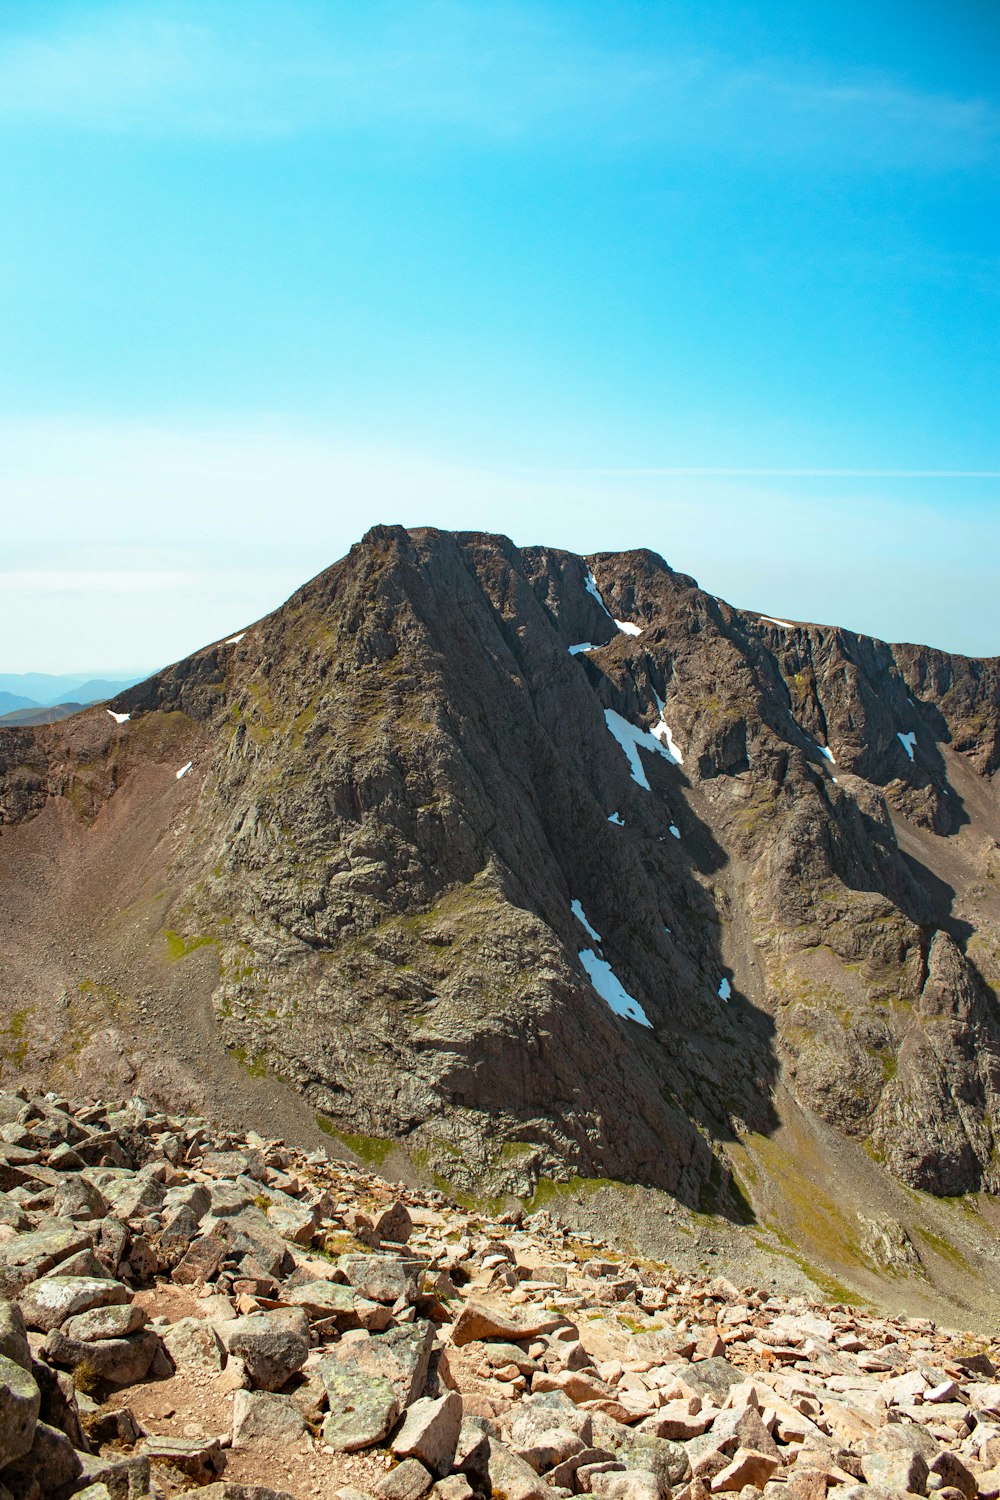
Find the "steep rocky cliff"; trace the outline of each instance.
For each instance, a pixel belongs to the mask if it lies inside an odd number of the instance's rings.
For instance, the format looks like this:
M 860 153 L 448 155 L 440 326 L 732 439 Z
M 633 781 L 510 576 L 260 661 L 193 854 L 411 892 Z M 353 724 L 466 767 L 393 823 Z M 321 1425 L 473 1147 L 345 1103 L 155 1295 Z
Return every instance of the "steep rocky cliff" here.
M 883 643 L 834 628 L 778 621 L 730 608 L 648 551 L 580 557 L 484 535 L 379 527 L 270 617 L 73 720 L 0 733 L 0 920 L 4 964 L 3 1072 L 63 1086 L 140 1087 L 165 1101 L 257 1100 L 288 1134 L 292 1115 L 356 1137 L 402 1140 L 416 1165 L 457 1185 L 528 1194 L 541 1176 L 624 1178 L 738 1211 L 720 1145 L 774 1132 L 781 1095 L 857 1142 L 901 1182 L 943 1195 L 1000 1188 L 1000 811 L 992 779 L 1000 761 L 1000 664 Z

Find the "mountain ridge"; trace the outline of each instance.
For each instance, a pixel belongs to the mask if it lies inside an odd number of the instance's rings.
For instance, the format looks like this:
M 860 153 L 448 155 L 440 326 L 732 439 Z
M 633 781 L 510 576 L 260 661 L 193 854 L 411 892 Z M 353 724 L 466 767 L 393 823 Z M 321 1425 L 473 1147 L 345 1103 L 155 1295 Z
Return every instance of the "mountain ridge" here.
M 1000 762 L 999 664 L 736 611 L 649 551 L 578 556 L 480 534 L 380 527 L 233 643 L 216 643 L 112 699 L 121 726 L 102 707 L 45 730 L 1 734 L 3 835 L 0 839 L 0 905 L 33 927 L 46 898 L 32 916 L 15 890 L 17 871 L 65 856 L 106 872 L 107 895 L 87 909 L 105 934 L 94 974 L 54 950 L 47 981 L 68 996 L 62 1016 L 34 998 L 22 1025 L 26 1067 L 43 1029 L 56 1075 L 66 1076 L 65 1014 L 87 1020 L 87 1064 L 164 1092 L 283 1097 L 301 1132 L 318 1116 L 330 1130 L 404 1144 L 417 1166 L 469 1190 L 530 1194 L 540 1181 L 569 1174 L 640 1182 L 740 1216 L 754 1191 L 744 1145 L 775 1138 L 791 1101 L 908 1187 L 945 1195 L 997 1190 L 997 1090 L 1000 1085 L 998 819 L 991 778 Z M 141 1002 L 190 1017 L 202 1051 L 184 1062 L 181 1040 L 148 1057 L 134 1009 Z M 653 1026 L 616 1016 L 589 980 L 602 963 Z M 11 968 L 28 995 L 40 988 L 15 941 Z M 612 721 L 630 725 L 641 781 Z M 159 894 L 135 876 L 155 866 Z

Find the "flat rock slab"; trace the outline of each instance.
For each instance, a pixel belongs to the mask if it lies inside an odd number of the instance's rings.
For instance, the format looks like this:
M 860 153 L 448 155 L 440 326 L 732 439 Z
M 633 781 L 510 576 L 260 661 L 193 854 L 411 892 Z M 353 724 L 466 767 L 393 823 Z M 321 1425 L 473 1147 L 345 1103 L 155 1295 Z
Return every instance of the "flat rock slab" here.
M 70 1318 L 92 1310 L 130 1303 L 133 1297 L 132 1291 L 124 1284 L 114 1280 L 83 1276 L 54 1275 L 44 1277 L 25 1286 L 18 1298 L 27 1328 L 48 1332 L 59 1327 Z
M 529 1314 L 516 1316 L 474 1301 L 469 1301 L 463 1308 L 452 1329 L 451 1342 L 459 1346 L 478 1340 L 524 1341 L 552 1332 L 567 1324 L 566 1318 L 549 1314 L 533 1316 Z
M 416 1280 L 411 1270 L 400 1260 L 394 1256 L 370 1255 L 343 1255 L 338 1262 L 348 1281 L 361 1295 L 369 1300 L 390 1305 L 402 1298 L 409 1302 L 414 1300 L 417 1293 Z
M 20 1234 L 14 1239 L 0 1246 L 0 1296 L 14 1300 L 26 1285 L 45 1275 L 61 1262 L 91 1246 L 91 1235 L 75 1226 L 69 1226 L 65 1229 L 51 1229 Z
M 213 1476 L 221 1473 L 225 1465 L 225 1457 L 218 1439 L 203 1440 L 169 1436 L 148 1436 L 143 1443 L 143 1453 L 152 1464 L 161 1464 L 196 1480 L 211 1480 Z
M 48 1335 L 44 1351 L 47 1361 L 57 1366 L 74 1370 L 84 1367 L 94 1379 L 118 1386 L 132 1385 L 144 1379 L 161 1345 L 157 1334 L 149 1329 L 142 1329 L 125 1337 L 89 1342 L 68 1337 L 64 1331 L 57 1329 Z
M 422 1320 L 392 1328 L 383 1333 L 338 1344 L 327 1358 L 349 1361 L 365 1373 L 387 1380 L 394 1390 L 401 1411 L 423 1395 L 434 1339 L 434 1329 L 430 1323 Z
M 354 1326 L 356 1322 L 355 1306 L 358 1299 L 358 1293 L 351 1287 L 325 1280 L 317 1281 L 282 1291 L 281 1300 L 289 1305 L 302 1307 L 312 1320 L 331 1318 L 344 1327 Z
M 229 1481 L 217 1481 L 207 1485 L 185 1491 L 175 1500 L 296 1500 L 289 1492 L 275 1490 L 268 1487 Z
M 306 1421 L 295 1400 L 269 1392 L 240 1390 L 235 1393 L 233 1408 L 233 1431 L 232 1442 L 234 1449 L 251 1448 L 261 1443 L 282 1444 L 296 1441 L 306 1430 Z
M 146 1322 L 146 1313 L 142 1307 L 134 1303 L 122 1303 L 93 1308 L 68 1319 L 61 1327 L 68 1337 L 87 1342 L 124 1337 L 144 1327 Z
M 323 1440 L 337 1451 L 352 1452 L 370 1447 L 387 1437 L 399 1414 L 400 1404 L 393 1384 L 383 1376 L 366 1372 L 354 1360 L 339 1360 L 328 1356 L 320 1362 L 319 1369 L 328 1394 L 329 1413 L 323 1423 Z

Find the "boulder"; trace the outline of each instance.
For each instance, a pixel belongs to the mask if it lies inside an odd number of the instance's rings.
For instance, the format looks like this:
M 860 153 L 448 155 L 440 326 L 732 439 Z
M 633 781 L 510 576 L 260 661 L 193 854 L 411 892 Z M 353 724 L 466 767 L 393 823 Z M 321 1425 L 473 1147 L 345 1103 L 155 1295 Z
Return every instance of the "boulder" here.
M 302 1307 L 311 1320 L 333 1319 L 337 1327 L 348 1328 L 358 1326 L 356 1307 L 358 1295 L 353 1288 L 327 1280 L 318 1280 L 282 1290 L 282 1301 L 288 1305 Z
M 82 1276 L 53 1275 L 44 1277 L 26 1285 L 20 1293 L 18 1299 L 27 1327 L 45 1332 L 58 1328 L 70 1318 L 93 1309 L 131 1302 L 134 1293 L 122 1283 L 111 1279 Z
M 523 1341 L 532 1339 L 566 1325 L 566 1318 L 548 1314 L 533 1317 L 528 1313 L 516 1316 L 470 1299 L 463 1307 L 452 1329 L 451 1342 L 459 1346 L 478 1340 L 497 1339 L 507 1341 Z
M 733 1460 L 720 1471 L 711 1481 L 711 1489 L 713 1493 L 740 1491 L 747 1485 L 762 1490 L 781 1461 L 771 1455 L 740 1447 Z
M 432 1476 L 417 1459 L 407 1458 L 388 1473 L 375 1484 L 373 1494 L 380 1500 L 419 1500 L 431 1488 Z
M 385 1208 L 375 1219 L 372 1226 L 377 1240 L 381 1242 L 407 1243 L 413 1231 L 413 1222 L 410 1214 L 405 1205 L 397 1200 Z
M 264 1391 L 239 1390 L 234 1394 L 232 1446 L 236 1449 L 252 1447 L 260 1443 L 281 1444 L 296 1441 L 306 1430 L 306 1421 L 295 1401 L 287 1397 Z
M 45 1275 L 66 1258 L 90 1247 L 90 1239 L 86 1229 L 73 1225 L 67 1220 L 61 1223 L 66 1227 L 56 1227 L 18 1235 L 14 1240 L 0 1245 L 0 1296 L 11 1299 L 16 1298 L 24 1286 Z
M 31 1367 L 31 1355 L 23 1315 L 18 1304 L 0 1300 L 0 1354 L 28 1371 Z
M 161 1345 L 158 1336 L 151 1329 L 145 1328 L 124 1337 L 90 1342 L 68 1337 L 63 1330 L 56 1329 L 48 1335 L 44 1348 L 45 1357 L 51 1364 L 76 1371 L 78 1381 L 85 1377 L 88 1381 L 103 1382 L 117 1386 L 131 1385 L 145 1378 Z
M 624 1472 L 608 1471 L 593 1474 L 590 1484 L 590 1492 L 599 1500 L 669 1500 L 670 1490 L 663 1491 L 657 1478 L 651 1471 L 638 1469 Z
M 135 1303 L 122 1303 L 94 1308 L 69 1318 L 62 1326 L 63 1332 L 70 1338 L 87 1342 L 124 1337 L 144 1327 L 146 1322 L 146 1314 L 143 1308 Z
M 187 1317 L 160 1330 L 160 1337 L 177 1369 L 199 1369 L 213 1371 L 221 1370 L 225 1362 L 226 1352 L 221 1339 L 211 1321 L 201 1318 Z
M 391 1305 L 401 1299 L 410 1302 L 416 1299 L 417 1289 L 413 1273 L 397 1257 L 373 1255 L 345 1255 L 340 1258 L 339 1265 L 351 1285 L 368 1300 Z
M 278 1391 L 304 1364 L 309 1353 L 308 1321 L 298 1308 L 272 1312 L 254 1313 L 220 1326 L 218 1330 L 227 1351 L 241 1360 L 253 1388 L 265 1391 Z
M 39 1415 L 41 1398 L 38 1385 L 27 1370 L 4 1355 L 0 1355 L 0 1470 L 21 1457 L 31 1448 Z
M 449 1392 L 438 1399 L 421 1398 L 413 1402 L 406 1411 L 402 1426 L 392 1440 L 392 1449 L 398 1456 L 418 1458 L 435 1476 L 442 1477 L 450 1473 L 453 1464 L 463 1416 L 463 1404 L 461 1396 L 456 1392 Z
M 301 1246 L 311 1245 L 318 1226 L 318 1217 L 312 1208 L 285 1197 L 282 1201 L 270 1203 L 266 1211 L 267 1220 L 284 1239 Z
M 321 1362 L 345 1360 L 357 1365 L 362 1372 L 387 1380 L 395 1392 L 399 1409 L 404 1409 L 423 1395 L 434 1341 L 434 1332 L 431 1323 L 420 1320 L 397 1326 L 382 1333 L 366 1337 L 356 1336 L 338 1343 Z
M 222 1237 L 213 1233 L 194 1240 L 172 1271 L 172 1280 L 178 1284 L 191 1285 L 212 1280 L 216 1274 L 226 1253 L 226 1242 Z
M 489 1438 L 488 1464 L 489 1482 L 494 1495 L 500 1492 L 509 1500 L 551 1500 L 551 1492 L 548 1486 L 525 1461 L 496 1438 Z
M 323 1441 L 338 1451 L 353 1452 L 373 1446 L 388 1435 L 400 1412 L 400 1403 L 393 1384 L 383 1376 L 364 1371 L 355 1360 L 333 1358 L 327 1355 L 321 1362 L 319 1367 L 327 1390 L 329 1411 L 322 1428 Z

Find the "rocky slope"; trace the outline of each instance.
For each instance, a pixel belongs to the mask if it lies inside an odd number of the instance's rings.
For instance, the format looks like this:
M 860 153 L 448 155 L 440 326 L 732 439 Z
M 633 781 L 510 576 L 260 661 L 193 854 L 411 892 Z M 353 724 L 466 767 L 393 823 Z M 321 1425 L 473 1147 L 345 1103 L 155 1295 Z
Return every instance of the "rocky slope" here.
M 169 1500 L 180 1495 L 203 1500 L 550 1500 L 585 1493 L 603 1500 L 707 1500 L 711 1494 L 761 1500 L 881 1500 L 905 1494 L 961 1500 L 1000 1498 L 1000 1349 L 989 1341 L 941 1331 L 929 1320 L 887 1319 L 620 1257 L 593 1235 L 570 1235 L 546 1214 L 471 1215 L 437 1192 L 406 1190 L 319 1152 L 307 1155 L 259 1136 L 216 1133 L 204 1119 L 159 1114 L 135 1097 L 119 1107 L 0 1092 L 0 1493 L 12 1500 Z
M 402 1142 L 416 1171 L 470 1190 L 529 1195 L 544 1179 L 572 1174 L 642 1183 L 738 1217 L 780 1178 L 766 1149 L 794 1119 L 805 1119 L 834 1173 L 842 1159 L 931 1195 L 996 1192 L 1000 1026 L 1000 813 L 992 779 L 1000 761 L 1000 665 L 735 611 L 648 552 L 580 557 L 488 536 L 379 528 L 270 617 L 64 724 L 0 733 L 0 935 L 4 957 L 4 1072 L 38 1084 L 140 1087 L 162 1102 L 260 1122 L 297 1140 L 315 1139 L 316 1119 L 369 1152 Z

